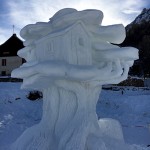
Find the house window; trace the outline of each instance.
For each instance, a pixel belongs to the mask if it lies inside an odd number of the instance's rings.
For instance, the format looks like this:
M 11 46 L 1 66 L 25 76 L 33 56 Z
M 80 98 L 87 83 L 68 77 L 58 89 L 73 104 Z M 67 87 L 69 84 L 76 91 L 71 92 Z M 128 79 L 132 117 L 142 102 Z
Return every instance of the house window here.
M 6 76 L 6 71 L 2 71 L 1 74 L 2 76 Z
M 6 66 L 6 59 L 2 59 L 2 66 Z

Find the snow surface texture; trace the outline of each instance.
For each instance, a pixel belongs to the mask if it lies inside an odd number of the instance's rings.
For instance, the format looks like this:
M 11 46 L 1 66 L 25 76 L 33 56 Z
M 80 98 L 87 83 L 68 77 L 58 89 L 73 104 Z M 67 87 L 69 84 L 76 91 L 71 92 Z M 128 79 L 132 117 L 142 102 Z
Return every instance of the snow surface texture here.
M 18 55 L 26 59 L 28 62 L 12 72 L 12 77 L 23 78 L 22 88 L 37 89 L 43 91 L 43 115 L 40 123 L 26 130 L 17 140 L 12 147 L 13 150 L 78 150 L 134 150 L 133 146 L 127 145 L 124 141 L 121 127 L 118 121 L 111 119 L 101 119 L 98 121 L 95 109 L 101 88 L 101 85 L 105 84 L 118 83 L 127 78 L 129 68 L 138 57 L 138 50 L 130 47 L 120 48 L 110 43 L 120 44 L 125 39 L 125 29 L 122 25 L 102 26 L 103 13 L 98 10 L 89 10 L 79 11 L 70 8 L 66 8 L 59 11 L 52 17 L 48 23 L 39 22 L 39 23 L 28 25 L 21 30 L 21 35 L 25 40 L 24 44 L 26 47 L 18 52 Z

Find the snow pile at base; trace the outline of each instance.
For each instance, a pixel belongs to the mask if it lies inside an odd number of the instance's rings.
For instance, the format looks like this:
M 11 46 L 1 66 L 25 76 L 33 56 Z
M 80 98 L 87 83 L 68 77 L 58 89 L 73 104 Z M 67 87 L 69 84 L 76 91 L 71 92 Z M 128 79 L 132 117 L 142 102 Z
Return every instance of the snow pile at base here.
M 150 123 L 150 90 L 141 88 L 135 88 L 133 87 L 129 88 L 121 87 L 123 88 L 114 87 L 113 90 L 103 90 L 97 105 L 97 114 L 100 119 L 99 123 L 104 132 L 105 136 L 114 137 L 119 140 L 124 134 L 125 141 L 133 146 L 135 150 L 149 150 L 150 148 L 146 146 L 150 144 L 150 132 L 148 126 Z M 26 97 L 28 91 L 20 90 L 20 83 L 0 83 L 0 89 L 1 87 L 0 94 L 0 150 L 10 150 L 8 148 L 24 130 L 31 126 L 38 123 L 41 119 L 42 107 L 42 100 L 33 101 L 29 101 Z M 121 133 L 121 127 L 122 125 L 123 129 L 123 135 L 119 133 Z M 121 124 L 121 126 L 119 125 L 117 119 Z M 114 118 L 112 119 L 105 119 L 107 118 Z M 121 94 L 123 90 L 123 95 Z M 123 150 L 123 148 L 118 149 Z M 106 139 L 109 140 L 109 138 Z

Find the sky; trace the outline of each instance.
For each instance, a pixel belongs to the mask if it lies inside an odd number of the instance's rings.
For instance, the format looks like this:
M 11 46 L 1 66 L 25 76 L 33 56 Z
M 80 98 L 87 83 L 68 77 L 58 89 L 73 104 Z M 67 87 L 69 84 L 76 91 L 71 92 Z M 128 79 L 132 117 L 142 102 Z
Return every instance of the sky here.
M 137 15 L 139 15 L 143 8 L 150 8 L 150 0 L 0 0 L 0 44 L 4 43 L 8 38 L 12 36 L 13 33 L 16 33 L 19 38 L 19 33 L 22 28 L 28 24 L 33 24 L 37 22 L 48 22 L 51 17 L 59 10 L 63 8 L 74 8 L 78 10 L 91 9 L 97 9 L 103 11 L 104 15 L 104 18 L 102 24 L 103 25 L 119 24 L 121 23 L 125 26 L 133 21 Z

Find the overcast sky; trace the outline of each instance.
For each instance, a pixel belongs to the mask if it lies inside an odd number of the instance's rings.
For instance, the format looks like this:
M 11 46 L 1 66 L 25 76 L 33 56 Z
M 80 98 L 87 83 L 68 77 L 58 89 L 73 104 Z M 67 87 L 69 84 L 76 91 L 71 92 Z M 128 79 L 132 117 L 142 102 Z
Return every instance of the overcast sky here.
M 142 8 L 150 8 L 150 0 L 0 0 L 0 44 L 1 44 L 7 40 L 13 33 L 13 25 L 15 26 L 14 31 L 19 36 L 20 29 L 24 27 L 25 25 L 42 21 L 44 21 L 48 22 L 50 17 L 51 17 L 59 10 L 63 8 L 74 8 L 78 10 L 91 9 L 97 9 L 102 10 L 104 14 L 103 25 L 117 24 L 120 23 L 124 24 L 125 26 L 134 20 L 137 15 L 144 9 Z

